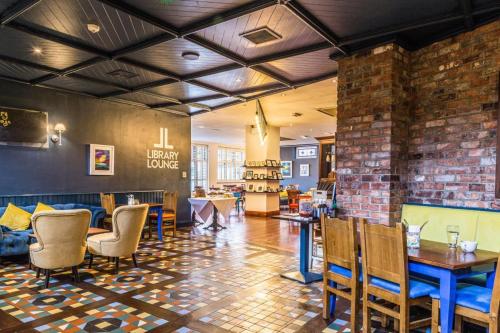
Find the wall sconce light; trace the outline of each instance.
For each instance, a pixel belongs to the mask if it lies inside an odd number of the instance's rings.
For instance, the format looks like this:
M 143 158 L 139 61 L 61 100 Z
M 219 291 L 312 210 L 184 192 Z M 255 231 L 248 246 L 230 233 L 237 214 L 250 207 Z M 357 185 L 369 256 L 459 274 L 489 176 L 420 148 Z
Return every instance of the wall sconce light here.
M 51 137 L 52 142 L 57 143 L 60 147 L 62 144 L 62 133 L 66 131 L 66 128 L 64 124 L 60 123 L 59 123 L 55 125 L 54 130 L 57 134 L 53 134 Z

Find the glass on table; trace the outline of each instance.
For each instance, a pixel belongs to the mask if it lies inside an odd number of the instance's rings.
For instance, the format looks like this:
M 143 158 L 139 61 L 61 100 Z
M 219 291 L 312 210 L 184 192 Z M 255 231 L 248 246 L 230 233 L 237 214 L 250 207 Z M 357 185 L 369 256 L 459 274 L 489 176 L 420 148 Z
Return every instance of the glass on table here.
M 447 228 L 447 234 L 448 246 L 451 248 L 456 248 L 458 244 L 459 236 L 460 233 L 458 225 L 448 225 Z

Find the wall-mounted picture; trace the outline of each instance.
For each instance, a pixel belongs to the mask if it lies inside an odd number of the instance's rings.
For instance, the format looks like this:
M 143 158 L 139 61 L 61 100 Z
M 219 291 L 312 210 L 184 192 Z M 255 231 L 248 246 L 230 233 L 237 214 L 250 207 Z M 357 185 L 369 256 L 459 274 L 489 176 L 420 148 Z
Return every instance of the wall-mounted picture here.
M 0 107 L 0 145 L 17 146 L 40 148 L 49 148 L 48 135 L 48 114 L 44 112 L 29 110 L 4 107 Z
M 299 168 L 300 172 L 300 176 L 304 176 L 306 177 L 310 175 L 309 164 L 300 164 L 300 170 Z
M 284 179 L 285 178 L 292 178 L 292 161 L 281 161 L 281 173 Z
M 251 170 L 247 170 L 245 174 L 245 179 L 252 179 L 253 177 L 253 171 Z
M 249 192 L 253 192 L 254 190 L 254 185 L 253 184 L 249 184 L 248 187 L 247 191 Z
M 89 175 L 98 175 L 107 176 L 114 175 L 114 146 L 93 144 L 89 144 Z
M 299 159 L 307 159 L 316 158 L 317 156 L 317 147 L 315 146 L 305 146 L 301 147 L 297 147 L 296 150 L 296 158 Z
M 257 188 L 257 192 L 264 192 L 264 187 L 261 185 L 260 184 Z
M 259 178 L 259 174 L 253 174 L 253 178 L 254 180 L 258 180 Z

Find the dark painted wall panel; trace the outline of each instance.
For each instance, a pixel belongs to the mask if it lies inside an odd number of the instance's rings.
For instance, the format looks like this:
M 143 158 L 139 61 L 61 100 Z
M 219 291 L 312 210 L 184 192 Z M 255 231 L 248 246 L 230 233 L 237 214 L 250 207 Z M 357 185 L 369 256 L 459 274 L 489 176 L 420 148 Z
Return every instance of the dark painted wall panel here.
M 190 133 L 190 118 L 178 116 L 163 112 L 143 109 L 123 104 L 116 103 L 8 82 L 0 81 L 0 106 L 32 109 L 48 112 L 50 127 L 60 122 L 65 124 L 67 130 L 63 135 L 63 146 L 58 146 L 51 143 L 49 149 L 37 149 L 0 146 L 0 195 L 56 193 L 93 193 L 100 192 L 157 190 L 163 189 L 176 190 L 180 193 L 179 206 L 182 221 L 189 218 L 189 206 L 186 199 L 189 195 Z M 160 127 L 169 128 L 169 142 L 179 154 L 179 170 L 147 169 L 147 149 L 154 149 L 153 145 L 160 142 Z M 89 143 L 115 145 L 115 176 L 87 176 L 87 147 Z M 187 171 L 187 178 L 182 178 L 182 171 Z
M 292 146 L 288 147 L 280 147 L 280 156 L 281 160 L 288 160 L 292 161 L 292 178 L 286 178 L 280 183 L 285 186 L 291 184 L 299 184 L 299 189 L 302 191 L 306 191 L 312 188 L 316 188 L 319 177 L 319 173 L 318 158 L 312 159 L 296 159 L 296 146 Z M 308 177 L 300 176 L 300 164 L 309 164 L 310 172 L 310 176 Z M 318 148 L 318 155 L 319 153 L 319 146 Z

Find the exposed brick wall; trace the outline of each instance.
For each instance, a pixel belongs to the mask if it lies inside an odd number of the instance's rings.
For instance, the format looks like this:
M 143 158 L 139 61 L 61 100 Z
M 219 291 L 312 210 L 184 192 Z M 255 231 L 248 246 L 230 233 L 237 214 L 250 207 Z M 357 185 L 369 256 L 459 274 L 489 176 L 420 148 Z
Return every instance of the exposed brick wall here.
M 410 132 L 408 182 L 408 201 L 413 202 L 456 206 L 499 208 L 495 203 L 496 129 L 497 125 L 498 79 L 500 68 L 500 22 L 497 21 L 467 33 L 436 43 L 412 53 L 412 84 L 414 95 Z
M 407 90 L 409 86 L 409 62 L 408 53 L 396 45 L 390 44 L 340 60 L 338 80 L 338 119 L 336 140 L 338 200 L 341 216 L 351 216 L 364 217 L 375 222 L 388 223 L 399 219 L 399 206 L 405 193 L 405 185 L 407 146 L 407 136 L 409 112 L 409 98 Z
M 411 53 L 394 44 L 383 46 L 339 60 L 338 90 L 337 159 L 337 182 L 339 210 L 341 216 L 365 217 L 373 222 L 388 223 L 400 220 L 400 207 L 402 202 L 416 202 L 458 206 L 498 208 L 494 198 L 496 145 L 496 110 L 498 103 L 498 73 L 500 69 L 500 22 L 495 22 L 470 32 L 431 45 Z

